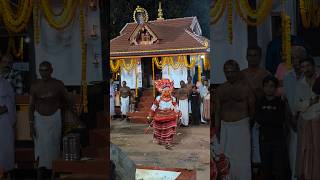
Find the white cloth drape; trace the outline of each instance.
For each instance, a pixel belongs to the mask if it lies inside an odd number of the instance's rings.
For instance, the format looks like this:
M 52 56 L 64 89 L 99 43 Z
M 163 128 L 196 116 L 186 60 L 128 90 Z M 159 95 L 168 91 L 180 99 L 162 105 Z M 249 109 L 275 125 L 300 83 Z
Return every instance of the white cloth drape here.
M 52 63 L 54 69 L 53 76 L 58 79 L 62 80 L 67 85 L 81 85 L 81 57 L 80 36 L 79 13 L 78 11 L 74 19 L 74 20 L 69 27 L 62 31 L 58 31 L 49 26 L 43 15 L 40 16 L 40 43 L 35 45 L 35 60 L 37 69 L 42 61 L 48 61 Z M 98 81 L 102 80 L 101 54 L 100 23 L 100 17 L 99 9 L 96 11 L 88 11 L 85 22 L 86 22 L 87 46 L 87 81 Z M 93 25 L 97 25 L 96 31 L 98 36 L 97 40 L 90 37 Z M 93 64 L 95 54 L 100 62 L 98 66 Z M 37 75 L 39 78 L 39 73 L 37 70 Z
M 127 85 L 130 89 L 135 89 L 136 87 L 136 71 L 133 69 L 129 71 L 126 71 L 126 70 L 122 68 L 121 71 L 121 82 L 126 81 Z M 138 84 L 138 88 L 142 87 L 142 74 L 141 61 L 139 58 L 137 67 L 137 72 L 138 78 L 137 76 Z M 128 66 L 132 60 L 126 59 L 125 61 Z
M 211 72 L 211 77 L 213 84 L 219 84 L 224 82 L 225 78 L 223 70 L 223 66 L 226 61 L 230 59 L 236 60 L 239 64 L 241 69 L 247 68 L 246 54 L 247 42 L 247 24 L 238 16 L 234 9 L 233 15 L 234 13 L 233 20 L 233 42 L 234 43 L 230 44 L 228 38 L 227 17 L 227 13 L 221 18 L 217 24 L 211 26 L 211 36 L 210 38 L 212 42 L 210 46 L 211 48 L 210 53 L 211 51 L 211 63 L 212 67 Z
M 181 67 L 177 69 L 174 69 L 170 66 L 166 66 L 162 71 L 162 78 L 166 78 L 170 79 L 174 81 L 174 87 L 176 88 L 180 88 L 180 81 L 183 80 L 186 84 L 187 82 L 188 72 L 186 67 Z M 177 58 L 174 58 L 174 63 L 177 63 Z

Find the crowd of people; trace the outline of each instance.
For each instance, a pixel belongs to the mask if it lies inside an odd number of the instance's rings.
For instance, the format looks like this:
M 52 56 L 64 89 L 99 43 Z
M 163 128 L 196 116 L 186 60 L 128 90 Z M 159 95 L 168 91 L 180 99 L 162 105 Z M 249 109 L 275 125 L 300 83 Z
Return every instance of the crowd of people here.
M 237 60 L 228 60 L 224 65 L 224 70 L 226 82 L 219 86 L 214 97 L 215 105 L 215 129 L 212 141 L 212 156 L 213 178 L 241 180 L 259 179 L 272 180 L 313 180 L 320 179 L 320 135 L 318 130 L 320 126 L 320 107 L 319 98 L 320 83 L 314 59 L 309 55 L 304 47 L 300 45 L 293 44 L 291 54 L 292 69 L 287 68 L 287 64 L 280 63 L 274 75 L 260 66 L 261 58 L 261 48 L 257 47 L 247 48 L 247 55 L 248 68 L 241 71 Z
M 180 81 L 180 88 L 176 89 L 172 92 L 173 96 L 177 99 L 178 106 L 182 114 L 180 121 L 181 123 L 181 127 L 187 127 L 192 124 L 194 125 L 205 124 L 210 120 L 210 102 L 209 81 L 205 78 L 200 82 L 193 84 L 191 75 L 187 79 L 187 84 L 184 80 Z M 135 112 L 136 101 L 135 92 L 134 94 L 127 85 L 126 81 L 122 81 L 122 85 L 119 89 L 120 101 L 119 105 L 120 105 L 121 116 L 121 120 L 128 119 L 127 112 Z M 110 80 L 110 115 L 113 116 L 115 115 L 116 97 L 116 93 L 114 89 L 113 80 Z

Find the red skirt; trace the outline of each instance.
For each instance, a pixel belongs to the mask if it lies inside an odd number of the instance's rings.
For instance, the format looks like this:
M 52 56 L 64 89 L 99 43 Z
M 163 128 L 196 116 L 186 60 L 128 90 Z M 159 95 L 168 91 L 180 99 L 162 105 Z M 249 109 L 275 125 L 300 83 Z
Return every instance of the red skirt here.
M 177 121 L 178 117 L 178 113 L 177 113 L 173 111 L 157 111 L 154 117 L 153 127 L 154 129 L 154 139 L 158 141 L 158 143 L 165 144 L 172 143 L 174 135 L 176 134 Z

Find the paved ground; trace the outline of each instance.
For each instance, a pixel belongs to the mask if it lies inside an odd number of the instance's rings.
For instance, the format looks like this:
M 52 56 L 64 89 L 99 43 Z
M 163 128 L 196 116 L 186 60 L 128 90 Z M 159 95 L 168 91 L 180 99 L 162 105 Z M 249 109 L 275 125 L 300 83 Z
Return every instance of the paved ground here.
M 209 178 L 210 170 L 210 162 L 209 158 L 210 152 L 209 147 L 210 137 L 209 138 L 210 130 L 208 125 L 202 125 L 195 127 L 183 128 L 178 130 L 178 134 L 175 139 L 173 150 L 166 150 L 164 147 L 152 142 L 152 133 L 144 134 L 145 125 L 141 124 L 132 124 L 125 121 L 113 120 L 111 124 L 111 141 L 125 151 L 134 162 L 139 165 L 152 166 L 156 166 L 168 168 L 178 168 L 197 169 L 197 179 L 202 180 L 211 179 Z

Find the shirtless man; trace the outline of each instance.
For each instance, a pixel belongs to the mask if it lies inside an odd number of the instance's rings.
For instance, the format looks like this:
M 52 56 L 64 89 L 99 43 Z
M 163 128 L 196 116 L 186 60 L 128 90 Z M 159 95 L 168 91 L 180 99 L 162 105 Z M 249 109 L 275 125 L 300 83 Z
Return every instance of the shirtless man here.
M 180 81 L 181 88 L 178 91 L 179 108 L 182 113 L 181 120 L 182 126 L 187 127 L 189 124 L 189 114 L 188 109 L 189 103 L 188 105 L 189 90 L 186 85 L 184 81 Z
M 39 69 L 41 79 L 36 80 L 31 86 L 30 91 L 30 109 L 29 113 L 30 129 L 30 136 L 34 139 L 35 147 L 35 157 L 38 161 L 38 165 L 39 171 L 38 175 L 41 180 L 46 170 L 47 169 L 52 169 L 52 162 L 59 158 L 60 152 L 60 141 L 62 126 L 62 118 L 61 113 L 65 111 L 67 95 L 67 92 L 65 88 L 63 83 L 59 80 L 52 78 L 51 75 L 53 71 L 52 66 L 49 62 L 45 61 L 40 64 Z
M 125 117 L 129 111 L 130 101 L 130 88 L 126 86 L 126 81 L 123 81 L 122 86 L 120 89 L 121 105 L 122 120 L 124 120 Z
M 263 79 L 268 75 L 270 75 L 270 73 L 264 69 L 260 67 L 261 59 L 261 49 L 262 48 L 258 47 L 247 48 L 247 56 L 248 68 L 247 68 L 242 71 L 244 75 L 245 79 L 247 79 L 247 80 L 255 95 L 257 99 L 259 99 L 263 96 L 263 92 L 262 83 Z
M 255 98 L 248 85 L 243 79 L 239 77 L 240 71 L 238 63 L 234 60 L 228 60 L 224 65 L 224 71 L 227 81 L 217 88 L 215 119 L 216 125 L 218 132 L 223 153 L 230 158 L 230 164 L 232 164 L 230 171 L 230 178 L 238 180 L 251 180 L 251 150 L 250 133 L 249 120 L 253 117 L 254 111 Z

